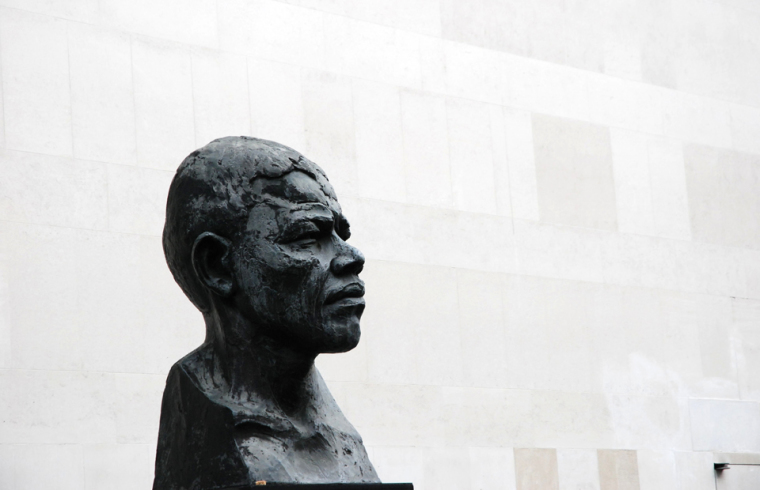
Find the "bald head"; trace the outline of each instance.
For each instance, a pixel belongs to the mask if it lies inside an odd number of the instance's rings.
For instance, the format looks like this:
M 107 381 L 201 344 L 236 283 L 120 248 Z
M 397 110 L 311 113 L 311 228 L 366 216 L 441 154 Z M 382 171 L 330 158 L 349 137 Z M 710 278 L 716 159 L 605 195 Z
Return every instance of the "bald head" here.
M 255 179 L 262 177 L 272 179 L 281 177 L 293 171 L 303 172 L 316 181 L 327 195 L 335 196 L 323 171 L 315 164 L 293 149 L 274 142 L 245 136 L 220 138 L 193 152 L 181 163 L 170 186 L 167 200 L 166 219 L 163 234 L 163 246 L 168 265 L 175 279 L 188 297 L 202 311 L 208 311 L 209 307 L 207 296 L 193 269 L 191 258 L 193 244 L 198 236 L 205 232 L 212 232 L 234 242 L 244 227 L 251 207 L 261 200 L 262 196 L 257 194 L 262 187 L 252 185 Z

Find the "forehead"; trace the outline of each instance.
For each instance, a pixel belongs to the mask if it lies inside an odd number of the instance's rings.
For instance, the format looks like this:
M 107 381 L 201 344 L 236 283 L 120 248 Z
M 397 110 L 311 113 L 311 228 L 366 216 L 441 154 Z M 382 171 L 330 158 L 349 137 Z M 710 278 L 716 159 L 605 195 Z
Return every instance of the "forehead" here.
M 325 182 L 321 184 L 305 173 L 300 171 L 293 171 L 281 177 L 275 178 L 257 178 L 252 185 L 254 194 L 259 196 L 259 201 L 281 208 L 296 210 L 310 208 L 309 204 L 321 204 L 337 214 L 341 212 L 339 204 L 329 183 Z

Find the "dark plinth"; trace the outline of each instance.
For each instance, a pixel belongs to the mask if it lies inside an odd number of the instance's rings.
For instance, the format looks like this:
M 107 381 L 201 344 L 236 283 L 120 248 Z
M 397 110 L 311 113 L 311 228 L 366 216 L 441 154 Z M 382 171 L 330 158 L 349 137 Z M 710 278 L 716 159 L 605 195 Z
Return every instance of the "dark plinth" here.
M 266 490 L 267 487 L 276 487 L 277 490 L 413 490 L 413 483 L 336 483 L 314 484 L 278 483 L 272 482 L 265 485 L 236 486 L 232 487 L 227 487 L 219 490 Z

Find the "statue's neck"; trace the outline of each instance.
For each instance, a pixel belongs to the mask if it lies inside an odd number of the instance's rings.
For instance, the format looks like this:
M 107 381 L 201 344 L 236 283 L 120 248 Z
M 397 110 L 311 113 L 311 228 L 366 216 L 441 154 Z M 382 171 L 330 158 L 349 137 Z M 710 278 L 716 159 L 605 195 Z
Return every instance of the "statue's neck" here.
M 316 370 L 314 363 L 316 354 L 303 352 L 285 345 L 270 337 L 256 333 L 257 329 L 252 325 L 245 324 L 246 320 L 237 314 L 228 314 L 223 317 L 219 315 L 206 319 L 215 321 L 209 330 L 217 333 L 206 340 L 213 346 L 215 362 L 224 376 L 231 395 L 242 400 L 258 400 L 272 403 L 288 415 L 296 416 L 306 409 L 317 393 L 318 385 Z

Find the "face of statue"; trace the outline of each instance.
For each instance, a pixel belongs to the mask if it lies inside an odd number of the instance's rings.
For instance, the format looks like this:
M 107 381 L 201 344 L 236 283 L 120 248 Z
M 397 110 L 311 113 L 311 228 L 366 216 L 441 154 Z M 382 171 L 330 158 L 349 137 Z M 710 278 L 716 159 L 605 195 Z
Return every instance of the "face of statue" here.
M 262 198 L 250 211 L 246 229 L 234 250 L 234 274 L 238 286 L 235 300 L 238 307 L 262 333 L 298 350 L 315 354 L 350 350 L 357 345 L 360 335 L 359 321 L 364 309 L 364 284 L 358 277 L 365 260 L 360 251 L 345 242 L 349 236 L 349 226 L 329 184 L 325 182 L 324 187 L 308 175 L 299 171 L 293 171 L 277 179 L 259 178 L 253 182 L 254 192 Z

